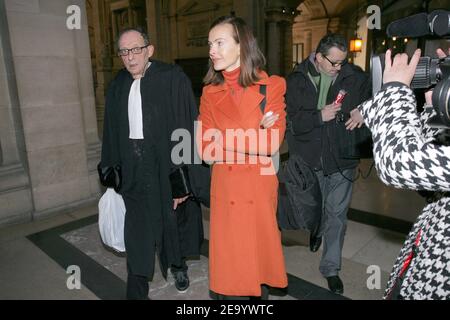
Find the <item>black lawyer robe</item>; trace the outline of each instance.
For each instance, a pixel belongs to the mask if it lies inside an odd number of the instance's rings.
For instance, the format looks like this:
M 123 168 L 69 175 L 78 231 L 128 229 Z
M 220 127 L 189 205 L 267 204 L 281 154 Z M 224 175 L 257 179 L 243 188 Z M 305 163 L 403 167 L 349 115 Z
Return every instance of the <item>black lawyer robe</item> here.
M 198 115 L 198 110 L 192 90 L 190 81 L 179 66 L 167 64 L 154 60 L 141 80 L 141 90 L 144 134 L 143 147 L 144 153 L 150 153 L 155 156 L 157 168 L 151 176 L 137 175 L 132 166 L 133 145 L 129 137 L 128 98 L 133 79 L 130 73 L 125 69 L 121 70 L 109 86 L 106 99 L 101 166 L 122 165 L 122 188 L 120 192 L 125 199 L 131 199 L 138 203 L 142 214 L 149 215 L 150 219 L 140 219 L 130 214 L 126 214 L 126 224 L 135 226 L 132 233 L 124 235 L 134 250 L 127 250 L 127 261 L 129 270 L 134 274 L 152 277 L 154 272 L 155 252 L 158 253 L 162 274 L 166 277 L 168 267 L 172 264 L 179 265 L 182 257 L 200 254 L 200 246 L 203 239 L 202 218 L 199 202 L 191 199 L 184 203 L 174 213 L 169 174 L 177 166 L 171 162 L 171 149 L 178 142 L 171 142 L 171 135 L 174 129 L 185 128 L 192 134 L 191 145 L 193 149 L 194 142 L 193 124 Z M 199 164 L 190 164 L 188 168 L 195 199 L 203 201 L 205 205 L 209 205 L 209 168 Z M 150 181 L 159 183 L 159 192 L 149 192 L 145 194 L 135 190 L 136 181 L 146 186 Z

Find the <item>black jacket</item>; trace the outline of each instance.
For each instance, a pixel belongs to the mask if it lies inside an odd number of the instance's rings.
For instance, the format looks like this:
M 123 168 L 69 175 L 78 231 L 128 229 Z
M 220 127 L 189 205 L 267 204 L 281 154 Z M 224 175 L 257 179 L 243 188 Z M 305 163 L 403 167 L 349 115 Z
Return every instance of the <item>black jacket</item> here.
M 126 223 L 136 226 L 136 233 L 128 236 L 128 244 L 133 246 L 133 250 L 127 250 L 128 263 L 132 262 L 133 273 L 152 277 L 156 248 L 164 276 L 170 264 L 178 264 L 182 256 L 195 255 L 200 254 L 200 245 L 203 238 L 200 206 L 192 207 L 194 211 L 183 216 L 191 219 L 180 221 L 178 214 L 173 212 L 173 204 L 169 174 L 178 166 L 171 161 L 171 149 L 179 142 L 171 142 L 171 135 L 174 129 L 183 128 L 189 131 L 191 135 L 190 143 L 193 147 L 194 135 L 194 122 L 198 115 L 198 110 L 189 80 L 180 67 L 152 60 L 151 65 L 141 80 L 141 89 L 144 132 L 143 153 L 155 155 L 157 166 L 143 175 L 137 175 L 132 159 L 133 146 L 129 139 L 128 98 L 133 79 L 126 69 L 121 70 L 109 86 L 106 100 L 101 165 L 105 167 L 118 165 L 122 166 L 122 187 L 120 192 L 125 199 L 137 199 L 138 203 L 152 208 L 146 214 L 155 216 L 151 219 L 138 219 L 134 216 L 126 214 Z M 209 199 L 209 168 L 198 165 L 189 165 L 195 195 L 202 199 Z M 159 184 L 158 192 L 138 193 L 136 185 L 149 185 L 155 181 Z M 151 221 L 158 221 L 153 226 Z M 159 214 L 156 208 L 161 208 Z
M 286 94 L 288 129 L 286 133 L 290 154 L 300 155 L 309 165 L 316 169 L 322 169 L 326 175 L 346 169 L 356 167 L 358 163 L 358 159 L 347 159 L 339 158 L 337 151 L 337 126 L 344 126 L 343 122 L 338 123 L 334 120 L 327 122 L 322 122 L 321 113 L 317 108 L 318 92 L 315 85 L 308 75 L 309 68 L 314 68 L 313 64 L 308 58 L 296 67 L 287 79 L 287 90 Z M 348 93 L 343 102 L 342 111 L 347 114 L 361 103 L 371 97 L 371 88 L 368 75 L 360 68 L 352 64 L 346 64 L 341 69 L 336 79 L 330 88 L 327 98 L 327 104 L 332 104 L 340 89 L 344 89 Z

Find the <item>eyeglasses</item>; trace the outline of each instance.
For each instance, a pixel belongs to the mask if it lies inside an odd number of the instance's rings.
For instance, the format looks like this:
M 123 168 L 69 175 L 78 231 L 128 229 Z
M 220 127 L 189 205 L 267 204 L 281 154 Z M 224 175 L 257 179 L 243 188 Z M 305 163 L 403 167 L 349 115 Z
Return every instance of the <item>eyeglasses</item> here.
M 330 60 L 324 55 L 323 56 L 329 63 L 330 61 L 330 63 L 332 67 L 336 67 L 345 65 L 347 62 L 347 60 L 346 59 L 340 62 L 333 62 Z
M 118 52 L 118 56 L 128 56 L 131 51 L 134 54 L 140 54 L 144 48 L 148 47 L 150 45 L 146 45 L 146 46 L 139 47 L 135 47 L 130 49 L 119 49 Z

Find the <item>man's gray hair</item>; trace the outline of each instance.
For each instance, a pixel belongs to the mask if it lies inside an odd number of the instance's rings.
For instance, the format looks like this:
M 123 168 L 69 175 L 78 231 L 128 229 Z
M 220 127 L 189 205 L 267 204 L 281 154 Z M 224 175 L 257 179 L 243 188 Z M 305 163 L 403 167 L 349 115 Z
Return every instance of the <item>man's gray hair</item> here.
M 127 33 L 130 32 L 134 32 L 132 31 L 139 33 L 142 37 L 144 41 L 144 45 L 146 46 L 150 45 L 150 40 L 148 35 L 145 30 L 141 27 L 131 27 L 124 29 L 119 33 L 116 43 L 116 48 L 119 49 L 119 42 L 122 36 Z

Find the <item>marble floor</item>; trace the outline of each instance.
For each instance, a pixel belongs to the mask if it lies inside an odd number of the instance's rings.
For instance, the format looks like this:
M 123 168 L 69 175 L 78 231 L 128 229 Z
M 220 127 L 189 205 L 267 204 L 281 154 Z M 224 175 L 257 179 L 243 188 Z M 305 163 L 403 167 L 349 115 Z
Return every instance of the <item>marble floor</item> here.
M 67 213 L 62 213 L 53 217 L 24 224 L 0 228 L 0 299 L 43 299 L 47 300 L 74 299 L 79 300 L 124 299 L 126 272 L 125 257 L 104 247 L 99 236 L 97 208 L 95 205 Z M 321 250 L 315 253 L 310 252 L 308 247 L 309 235 L 303 231 L 283 231 L 282 240 L 289 282 L 287 290 L 270 290 L 270 300 L 336 300 L 341 299 L 376 300 L 381 298 L 393 263 L 409 229 L 426 202 L 414 192 L 395 189 L 382 185 L 373 169 L 366 179 L 360 179 L 355 182 L 345 241 L 343 251 L 341 276 L 345 287 L 343 297 L 328 292 L 326 281 L 318 272 Z M 170 276 L 165 281 L 158 269 L 150 286 L 149 297 L 154 300 L 210 300 L 211 295 L 208 289 L 208 247 L 209 209 L 203 208 L 205 239 L 201 256 L 187 260 L 191 285 L 186 293 L 178 293 Z M 73 266 L 79 270 L 81 288 L 73 287 Z M 363 161 L 360 167 L 363 174 L 367 175 L 371 162 Z

